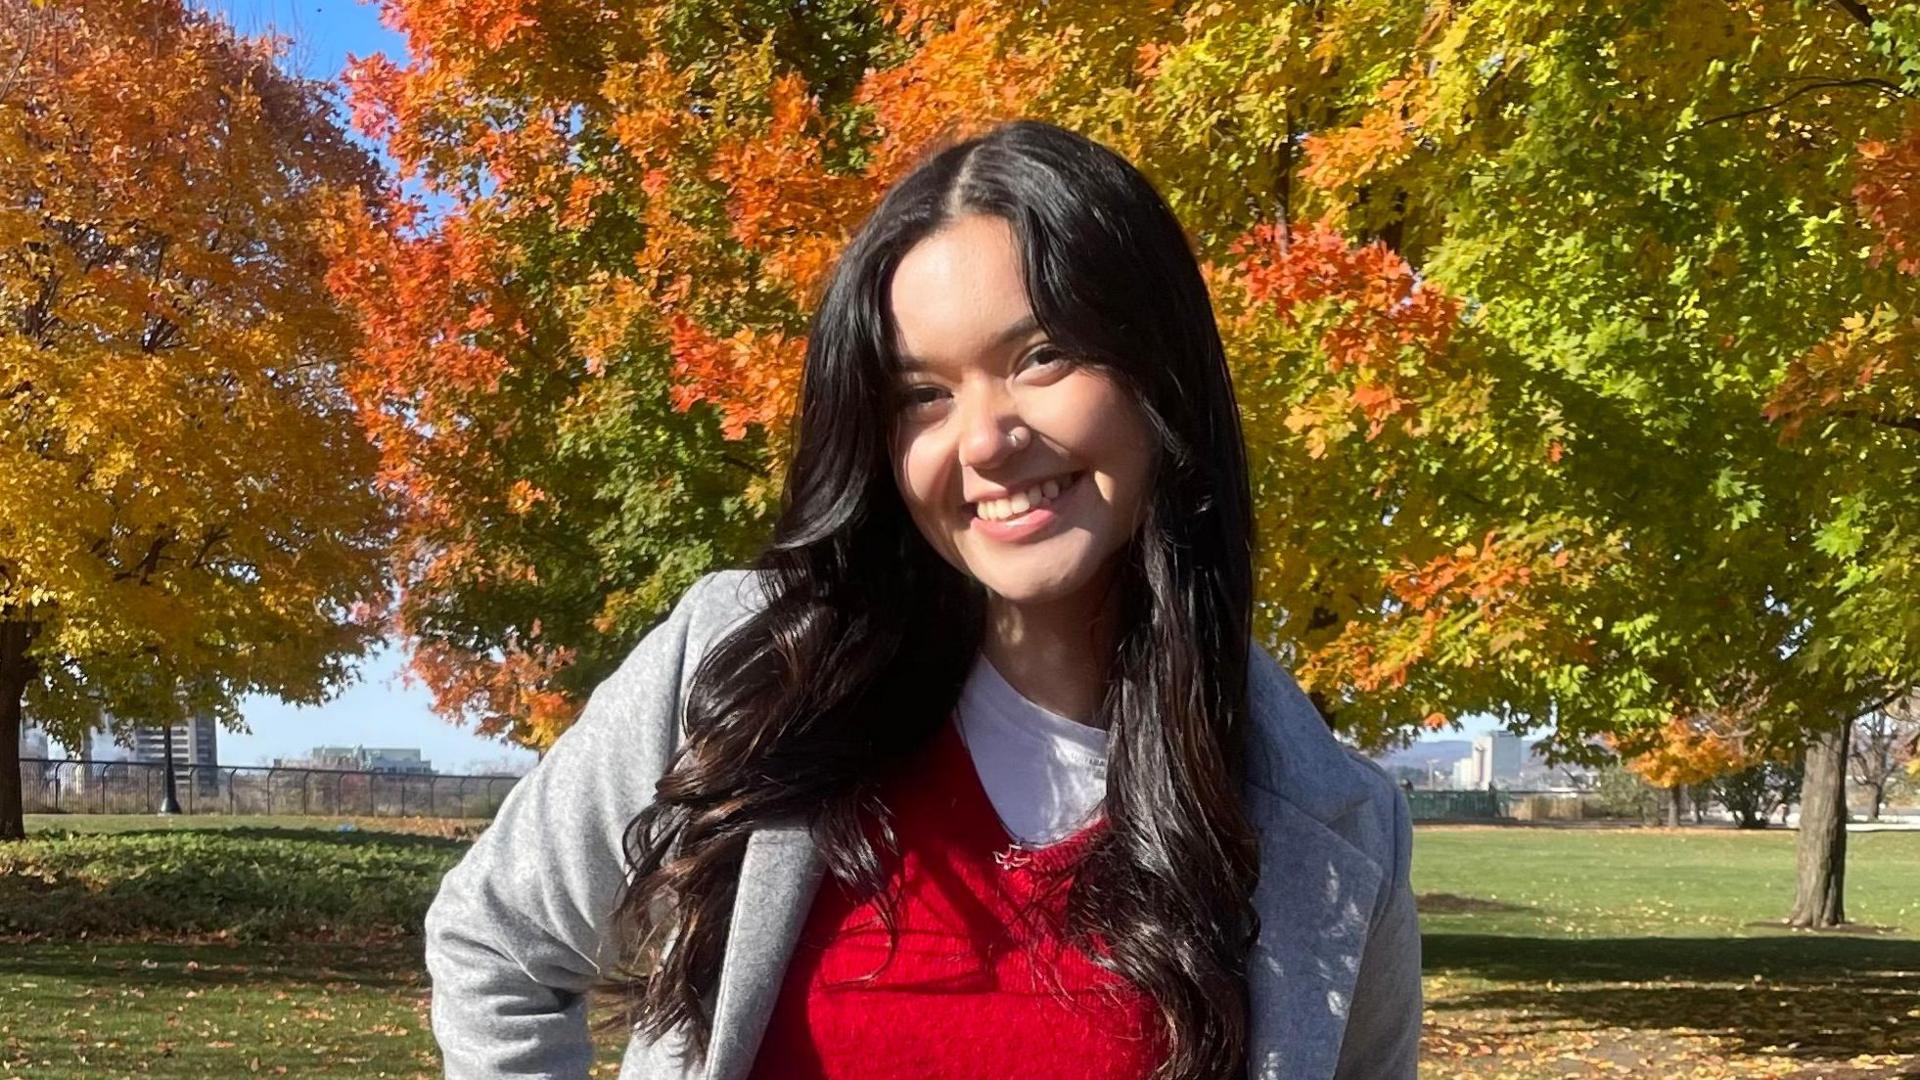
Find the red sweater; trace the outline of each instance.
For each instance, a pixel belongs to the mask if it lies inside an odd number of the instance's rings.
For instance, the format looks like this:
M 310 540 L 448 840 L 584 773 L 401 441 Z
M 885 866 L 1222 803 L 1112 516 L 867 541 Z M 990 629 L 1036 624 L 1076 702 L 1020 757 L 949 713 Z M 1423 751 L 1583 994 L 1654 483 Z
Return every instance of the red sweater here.
M 1163 1052 L 1153 1003 L 1062 941 L 1058 929 L 1075 858 L 1104 827 L 1102 820 L 1055 844 L 1016 852 L 976 775 L 970 754 L 949 721 L 915 763 L 884 789 L 901 852 L 889 882 L 897 889 L 898 949 L 887 964 L 888 936 L 875 903 L 854 904 L 829 876 L 817 894 L 786 973 L 751 1075 L 754 1080 L 1000 1080 L 1015 1076 L 1048 1080 L 1136 1080 L 1148 1074 Z

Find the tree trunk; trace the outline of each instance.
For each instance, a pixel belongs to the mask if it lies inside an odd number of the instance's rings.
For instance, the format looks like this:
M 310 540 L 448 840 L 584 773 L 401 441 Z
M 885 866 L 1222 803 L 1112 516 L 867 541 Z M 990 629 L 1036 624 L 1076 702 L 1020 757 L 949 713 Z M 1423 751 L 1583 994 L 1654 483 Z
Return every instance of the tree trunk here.
M 1867 785 L 1870 793 L 1869 812 L 1866 821 L 1879 823 L 1883 807 L 1886 783 L 1884 780 L 1877 784 Z
M 1797 840 L 1797 897 L 1787 921 L 1791 926 L 1815 928 L 1838 926 L 1846 921 L 1843 904 L 1847 813 L 1845 791 L 1850 723 L 1818 736 L 1808 745 Z
M 23 706 L 24 692 L 34 670 L 27 652 L 36 628 L 35 624 L 15 621 L 0 621 L 0 842 L 24 839 L 24 826 L 21 765 L 19 752 L 23 725 Z
M 1667 789 L 1666 812 L 1666 826 L 1671 827 L 1679 827 L 1684 824 L 1684 817 L 1686 801 L 1684 786 L 1676 785 Z

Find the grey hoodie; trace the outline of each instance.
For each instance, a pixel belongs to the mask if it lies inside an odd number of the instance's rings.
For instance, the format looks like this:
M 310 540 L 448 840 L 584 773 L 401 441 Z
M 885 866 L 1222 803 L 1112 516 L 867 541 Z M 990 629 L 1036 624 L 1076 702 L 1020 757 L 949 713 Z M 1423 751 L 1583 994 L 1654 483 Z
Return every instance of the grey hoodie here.
M 587 1077 L 592 1053 L 585 1018 L 585 990 L 614 959 L 607 925 L 624 879 L 622 831 L 649 799 L 676 746 L 687 681 L 708 645 L 765 601 L 751 571 L 722 571 L 702 577 L 592 696 L 577 722 L 507 797 L 494 821 L 444 879 L 426 918 L 426 961 L 432 980 L 431 1021 L 451 1080 Z M 1402 1080 L 1414 1077 L 1421 1021 L 1420 943 L 1409 873 L 1412 834 L 1406 798 L 1378 767 L 1338 744 L 1290 675 L 1261 647 L 1250 641 L 1249 695 L 1256 738 L 1250 740 L 1244 807 L 1260 833 L 1259 936 L 1249 958 L 1249 1075 L 1260 1080 Z M 823 874 L 803 822 L 763 827 L 750 837 L 742 864 L 726 954 L 713 1000 L 714 1031 L 704 1062 L 689 1055 L 682 1031 L 661 1040 L 630 1039 L 620 1080 L 739 1080 L 749 1073 L 790 952 Z

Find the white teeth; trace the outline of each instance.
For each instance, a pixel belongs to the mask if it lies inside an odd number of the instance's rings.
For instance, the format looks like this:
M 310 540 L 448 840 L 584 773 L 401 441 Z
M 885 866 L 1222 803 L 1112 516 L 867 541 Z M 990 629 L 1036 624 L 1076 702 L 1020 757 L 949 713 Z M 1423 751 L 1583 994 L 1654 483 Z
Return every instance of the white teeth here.
M 1058 495 L 1063 486 L 1059 480 L 1047 480 L 1041 484 L 1003 499 L 983 500 L 976 504 L 976 516 L 991 521 L 1000 521 L 1048 504 Z

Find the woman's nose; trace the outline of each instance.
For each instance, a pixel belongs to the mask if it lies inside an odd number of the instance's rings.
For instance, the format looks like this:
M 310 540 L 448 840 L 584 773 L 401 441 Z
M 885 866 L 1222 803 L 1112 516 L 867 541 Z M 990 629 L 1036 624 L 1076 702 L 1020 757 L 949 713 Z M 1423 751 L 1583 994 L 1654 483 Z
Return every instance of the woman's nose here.
M 962 464 L 974 469 L 991 468 L 1018 450 L 1008 442 L 1008 432 L 1023 423 L 1006 394 L 979 394 L 973 403 L 961 403 L 959 457 Z

